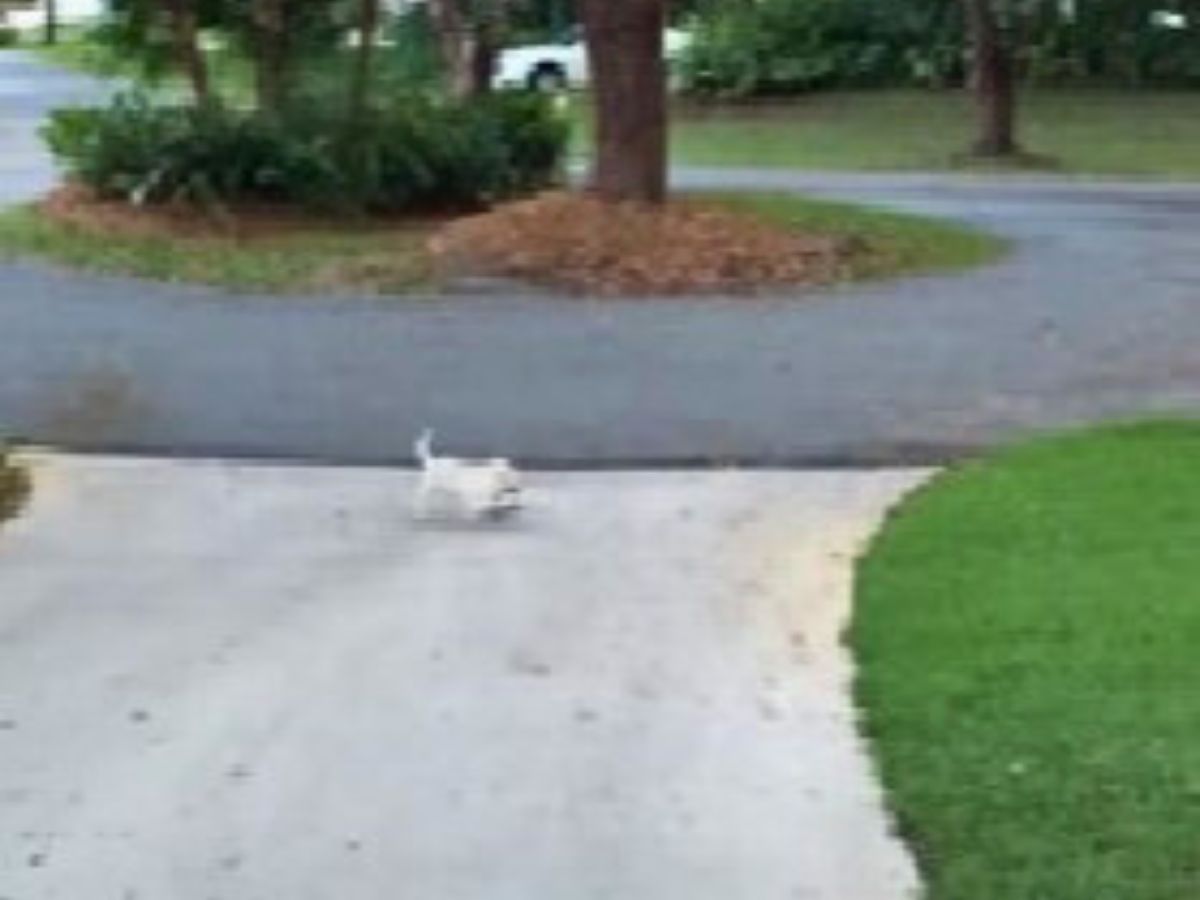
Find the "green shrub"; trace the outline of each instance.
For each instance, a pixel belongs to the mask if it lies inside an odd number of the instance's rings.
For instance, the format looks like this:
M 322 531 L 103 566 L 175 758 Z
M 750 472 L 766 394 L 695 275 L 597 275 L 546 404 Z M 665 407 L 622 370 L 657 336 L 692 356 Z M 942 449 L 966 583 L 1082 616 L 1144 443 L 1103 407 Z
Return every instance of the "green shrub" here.
M 762 0 L 753 4 L 734 0 L 710 0 L 696 19 L 693 42 L 681 62 L 685 88 L 736 96 L 793 92 L 832 87 L 866 87 L 902 83 L 940 83 L 954 79 L 961 68 L 961 26 L 956 9 L 915 0 Z
M 499 198 L 545 186 L 557 176 L 568 138 L 567 124 L 540 97 L 500 96 L 468 104 L 443 103 L 420 94 L 398 95 L 357 122 L 348 122 L 344 110 L 325 103 L 299 103 L 279 118 L 218 106 L 201 109 L 154 104 L 141 94 L 119 95 L 109 107 L 63 109 L 54 113 L 43 133 L 49 147 L 70 176 L 105 196 L 139 204 L 177 201 L 215 205 L 260 201 L 380 213 L 483 205 Z
M 14 27 L 0 25 L 0 48 L 17 46 L 20 42 L 20 31 Z
M 681 64 L 685 89 L 734 96 L 789 93 L 826 88 L 959 84 L 964 81 L 969 46 L 960 3 L 918 0 L 704 0 L 694 21 L 694 40 Z M 1155 25 L 1154 14 L 1174 7 L 1159 0 L 1096 0 L 1079 4 L 1074 17 L 1065 16 L 1059 3 L 1010 4 L 1022 45 L 1018 61 L 1022 81 L 1031 84 L 1100 84 L 1133 86 L 1191 87 L 1200 85 L 1200 31 L 1193 22 L 1184 29 Z
M 408 8 L 396 16 L 389 29 L 392 46 L 382 53 L 381 66 L 386 80 L 393 80 L 413 86 L 435 86 L 442 74 L 442 59 L 437 39 L 428 10 L 424 5 L 416 5 Z

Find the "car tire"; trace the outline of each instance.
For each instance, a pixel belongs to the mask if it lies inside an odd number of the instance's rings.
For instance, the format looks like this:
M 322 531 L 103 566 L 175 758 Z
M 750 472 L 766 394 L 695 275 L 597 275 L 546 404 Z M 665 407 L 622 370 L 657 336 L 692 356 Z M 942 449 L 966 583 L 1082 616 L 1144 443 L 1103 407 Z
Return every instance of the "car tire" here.
M 567 78 L 564 72 L 559 68 L 550 66 L 543 66 L 531 72 L 527 80 L 529 89 L 537 93 L 552 94 L 560 93 L 566 90 L 568 86 Z

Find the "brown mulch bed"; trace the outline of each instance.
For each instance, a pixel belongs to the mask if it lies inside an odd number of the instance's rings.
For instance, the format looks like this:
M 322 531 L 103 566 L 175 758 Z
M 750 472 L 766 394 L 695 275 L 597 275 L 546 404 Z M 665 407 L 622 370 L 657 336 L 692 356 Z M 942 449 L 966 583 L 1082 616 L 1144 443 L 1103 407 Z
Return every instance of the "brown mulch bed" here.
M 449 217 L 356 217 L 338 218 L 285 205 L 246 204 L 231 208 L 200 208 L 193 204 L 157 204 L 138 207 L 121 200 L 102 199 L 82 185 L 67 184 L 56 189 L 36 204 L 41 215 L 54 222 L 71 226 L 86 232 L 134 238 L 230 239 L 245 240 L 265 239 L 308 232 L 337 230 L 376 233 L 428 227 Z
M 826 284 L 843 277 L 857 249 L 852 241 L 828 236 L 800 234 L 766 224 L 751 217 L 697 202 L 675 201 L 660 208 L 604 202 L 587 194 L 556 192 L 501 206 L 492 211 L 451 222 L 431 239 L 431 249 L 440 268 L 450 274 L 486 274 L 525 279 L 588 294 L 611 295 L 669 295 L 756 290 L 787 286 Z
M 473 215 L 337 219 L 284 206 L 248 205 L 222 210 L 204 210 L 188 204 L 136 207 L 124 202 L 101 199 L 82 186 L 65 185 L 41 200 L 38 211 L 47 219 L 94 234 L 133 238 L 258 240 L 317 231 L 427 234 L 433 269 L 449 281 L 462 276 L 500 276 L 534 282 L 580 294 L 608 296 L 640 296 L 758 292 L 775 288 L 827 284 L 845 278 L 863 248 L 851 239 L 794 232 L 750 216 L 696 200 L 675 200 L 662 207 L 607 203 L 585 193 L 552 192 Z M 387 259 L 349 260 L 345 266 L 372 268 L 351 280 L 376 282 L 375 266 L 387 269 Z M 338 267 L 338 285 L 349 277 Z

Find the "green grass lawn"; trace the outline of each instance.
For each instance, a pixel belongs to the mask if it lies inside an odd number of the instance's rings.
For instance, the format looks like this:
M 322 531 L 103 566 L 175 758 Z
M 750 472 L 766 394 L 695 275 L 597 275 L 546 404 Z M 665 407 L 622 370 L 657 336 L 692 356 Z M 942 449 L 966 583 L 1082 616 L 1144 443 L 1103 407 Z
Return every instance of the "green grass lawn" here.
M 426 245 L 436 225 L 427 221 L 386 227 L 336 220 L 294 233 L 246 238 L 231 236 L 128 236 L 90 231 L 44 218 L 34 206 L 0 212 L 0 258 L 38 258 L 85 270 L 167 281 L 203 283 L 235 290 L 310 293 L 349 291 L 398 294 L 437 287 L 437 276 Z M 705 196 L 705 201 L 731 207 L 784 228 L 856 239 L 862 249 L 852 263 L 851 278 L 877 278 L 982 265 L 1001 256 L 1006 246 L 1001 239 L 941 220 L 795 197 L 737 194 Z
M 1007 243 L 1001 238 L 944 220 L 862 206 L 783 195 L 750 194 L 707 195 L 722 205 L 744 212 L 786 228 L 853 239 L 866 249 L 852 264 L 852 277 L 862 279 L 969 268 L 994 262 L 1006 253 Z
M 937 170 L 955 167 L 954 157 L 967 146 L 973 130 L 973 110 L 969 96 L 961 92 L 880 91 L 813 95 L 786 103 L 735 107 L 678 106 L 673 120 L 673 159 L 679 163 L 722 166 L 753 166 L 851 170 Z M 1078 90 L 1037 92 L 1025 95 L 1022 110 L 1023 141 L 1029 151 L 1054 157 L 1065 172 L 1191 177 L 1200 175 L 1200 92 Z
M 185 79 L 177 73 L 165 72 L 158 78 L 147 80 L 142 67 L 134 57 L 123 56 L 107 46 L 83 39 L 64 40 L 53 46 L 39 45 L 31 48 L 47 61 L 64 68 L 100 78 L 121 78 L 170 97 L 186 95 L 189 89 Z M 216 50 L 205 53 L 212 86 L 226 102 L 237 104 L 249 102 L 253 92 L 253 77 L 250 63 L 241 55 L 227 50 Z
M 0 212 L 0 258 L 40 258 L 79 269 L 165 281 L 190 282 L 249 291 L 315 293 L 342 290 L 362 290 L 400 293 L 429 285 L 430 273 L 425 246 L 430 227 L 420 224 L 384 229 L 366 227 L 356 222 L 336 223 L 281 235 L 249 238 L 217 236 L 189 237 L 100 234 L 45 219 L 31 206 Z
M 857 692 L 900 826 L 918 856 L 934 900 L 1195 900 L 1200 887 L 1200 424 L 1155 423 L 1051 438 L 949 472 L 901 505 L 861 564 L 852 644 L 861 666 Z

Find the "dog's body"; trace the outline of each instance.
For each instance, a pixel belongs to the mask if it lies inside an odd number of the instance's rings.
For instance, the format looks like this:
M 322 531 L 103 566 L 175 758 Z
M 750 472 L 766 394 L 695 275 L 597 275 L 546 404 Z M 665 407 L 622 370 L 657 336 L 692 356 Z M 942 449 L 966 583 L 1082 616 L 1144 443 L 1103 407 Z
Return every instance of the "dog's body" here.
M 519 473 L 510 461 L 502 458 L 480 459 L 466 459 L 434 455 L 432 430 L 425 430 L 414 444 L 414 453 L 422 468 L 414 504 L 417 517 L 428 517 L 438 513 L 463 513 L 478 518 L 499 518 L 516 511 L 521 505 L 521 487 Z

